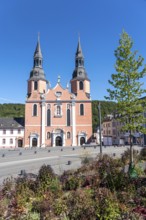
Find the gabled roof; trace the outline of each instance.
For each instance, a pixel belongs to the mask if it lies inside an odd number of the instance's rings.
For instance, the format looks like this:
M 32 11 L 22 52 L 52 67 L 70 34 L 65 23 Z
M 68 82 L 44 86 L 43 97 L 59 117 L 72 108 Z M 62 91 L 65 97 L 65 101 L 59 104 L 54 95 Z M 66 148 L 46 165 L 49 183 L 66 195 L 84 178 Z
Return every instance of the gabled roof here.
M 0 130 L 2 127 L 2 129 L 6 128 L 5 129 L 9 128 L 13 129 L 20 128 L 24 128 L 24 118 L 22 117 L 18 118 L 0 118 Z

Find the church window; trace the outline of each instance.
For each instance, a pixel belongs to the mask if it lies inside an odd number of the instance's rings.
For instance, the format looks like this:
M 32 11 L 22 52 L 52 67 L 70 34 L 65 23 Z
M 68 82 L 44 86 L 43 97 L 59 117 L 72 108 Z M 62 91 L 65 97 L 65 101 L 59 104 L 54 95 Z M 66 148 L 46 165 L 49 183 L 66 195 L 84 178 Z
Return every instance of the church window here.
M 37 90 L 38 88 L 38 82 L 36 80 L 34 83 L 34 90 Z
M 70 109 L 67 109 L 67 126 L 70 126 Z
M 47 126 L 50 126 L 51 124 L 51 110 L 49 109 L 47 109 Z
M 33 116 L 37 116 L 37 105 L 35 103 L 33 106 Z
M 59 98 L 62 94 L 62 92 L 58 91 L 56 93 L 57 98 L 58 96 Z
M 84 105 L 82 104 L 80 104 L 80 115 L 84 115 Z
M 55 104 L 55 109 L 54 116 L 57 117 L 62 117 L 62 106 L 59 102 L 56 106 Z
M 61 107 L 59 106 L 57 106 L 57 115 L 60 116 L 61 114 Z
M 70 139 L 70 132 L 67 132 L 67 139 Z
M 80 81 L 79 84 L 79 89 L 82 90 L 83 90 L 83 81 Z

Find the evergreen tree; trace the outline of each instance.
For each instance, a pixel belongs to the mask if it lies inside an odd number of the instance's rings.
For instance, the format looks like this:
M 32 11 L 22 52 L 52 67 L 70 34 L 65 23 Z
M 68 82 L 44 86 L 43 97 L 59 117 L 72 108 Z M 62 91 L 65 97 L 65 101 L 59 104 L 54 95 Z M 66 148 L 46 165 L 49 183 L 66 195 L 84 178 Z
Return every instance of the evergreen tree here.
M 109 95 L 107 99 L 117 101 L 117 113 L 122 124 L 122 131 L 129 131 L 130 145 L 130 166 L 134 165 L 133 164 L 133 157 L 132 138 L 132 134 L 137 131 L 144 133 L 146 133 L 146 131 L 143 125 L 145 120 L 144 117 L 144 112 L 146 104 L 146 99 L 142 98 L 146 90 L 142 88 L 143 84 L 140 80 L 146 75 L 146 66 L 143 67 L 143 56 L 137 55 L 137 51 L 132 51 L 133 41 L 129 35 L 123 30 L 119 41 L 119 45 L 115 51 L 116 62 L 115 67 L 116 73 L 111 76 L 112 79 L 109 82 L 113 89 L 107 89 Z

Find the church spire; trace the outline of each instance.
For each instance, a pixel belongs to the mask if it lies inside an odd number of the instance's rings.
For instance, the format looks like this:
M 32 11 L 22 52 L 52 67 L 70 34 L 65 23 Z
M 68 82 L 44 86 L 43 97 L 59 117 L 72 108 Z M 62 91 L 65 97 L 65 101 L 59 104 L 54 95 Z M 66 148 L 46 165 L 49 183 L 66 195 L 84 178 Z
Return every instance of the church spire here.
M 38 67 L 42 68 L 42 63 L 43 59 L 41 50 L 40 41 L 40 37 L 38 33 L 38 39 L 36 47 L 34 54 L 34 67 Z
M 82 51 L 80 40 L 80 38 L 79 36 L 77 48 L 75 55 L 75 68 L 72 75 L 71 84 L 71 92 L 77 95 L 79 92 L 84 93 L 86 94 L 87 98 L 90 98 L 90 80 L 88 78 L 84 65 L 84 57 Z
M 75 56 L 75 69 L 73 73 L 73 78 L 72 76 L 73 80 L 75 78 L 80 78 L 84 79 L 88 77 L 87 76 L 84 66 L 84 57 L 82 51 L 80 40 L 80 38 L 79 36 L 77 48 Z
M 34 58 L 34 62 L 32 71 L 30 73 L 30 79 L 33 80 L 45 80 L 46 82 L 45 75 L 43 68 L 43 58 L 41 50 L 40 41 L 40 37 L 38 33 L 38 38 L 36 47 L 33 58 Z
M 83 57 L 83 55 L 80 41 L 80 37 L 79 36 L 78 43 L 76 54 L 76 57 Z

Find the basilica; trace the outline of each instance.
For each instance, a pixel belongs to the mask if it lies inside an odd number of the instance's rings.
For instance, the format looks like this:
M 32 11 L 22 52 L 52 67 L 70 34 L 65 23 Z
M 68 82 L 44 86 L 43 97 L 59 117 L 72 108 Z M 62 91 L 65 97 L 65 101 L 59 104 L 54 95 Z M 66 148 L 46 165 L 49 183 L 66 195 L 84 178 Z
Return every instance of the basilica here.
M 57 84 L 52 88 L 49 84 L 49 78 L 47 81 L 43 66 L 43 58 L 40 44 L 40 40 L 38 39 L 36 47 L 34 54 L 34 61 L 32 69 L 28 80 L 27 97 L 25 105 L 25 120 L 24 143 L 24 147 L 43 147 L 48 146 L 52 147 L 59 146 L 80 146 L 91 141 L 92 133 L 92 110 L 90 94 L 90 81 L 86 72 L 84 65 L 84 57 L 82 51 L 81 44 L 79 39 L 75 56 L 75 67 L 72 74 L 70 82 L 70 87 L 68 84 L 66 88 L 62 87 L 60 80 L 60 76 L 56 77 Z M 69 91 L 69 87 L 71 88 Z

